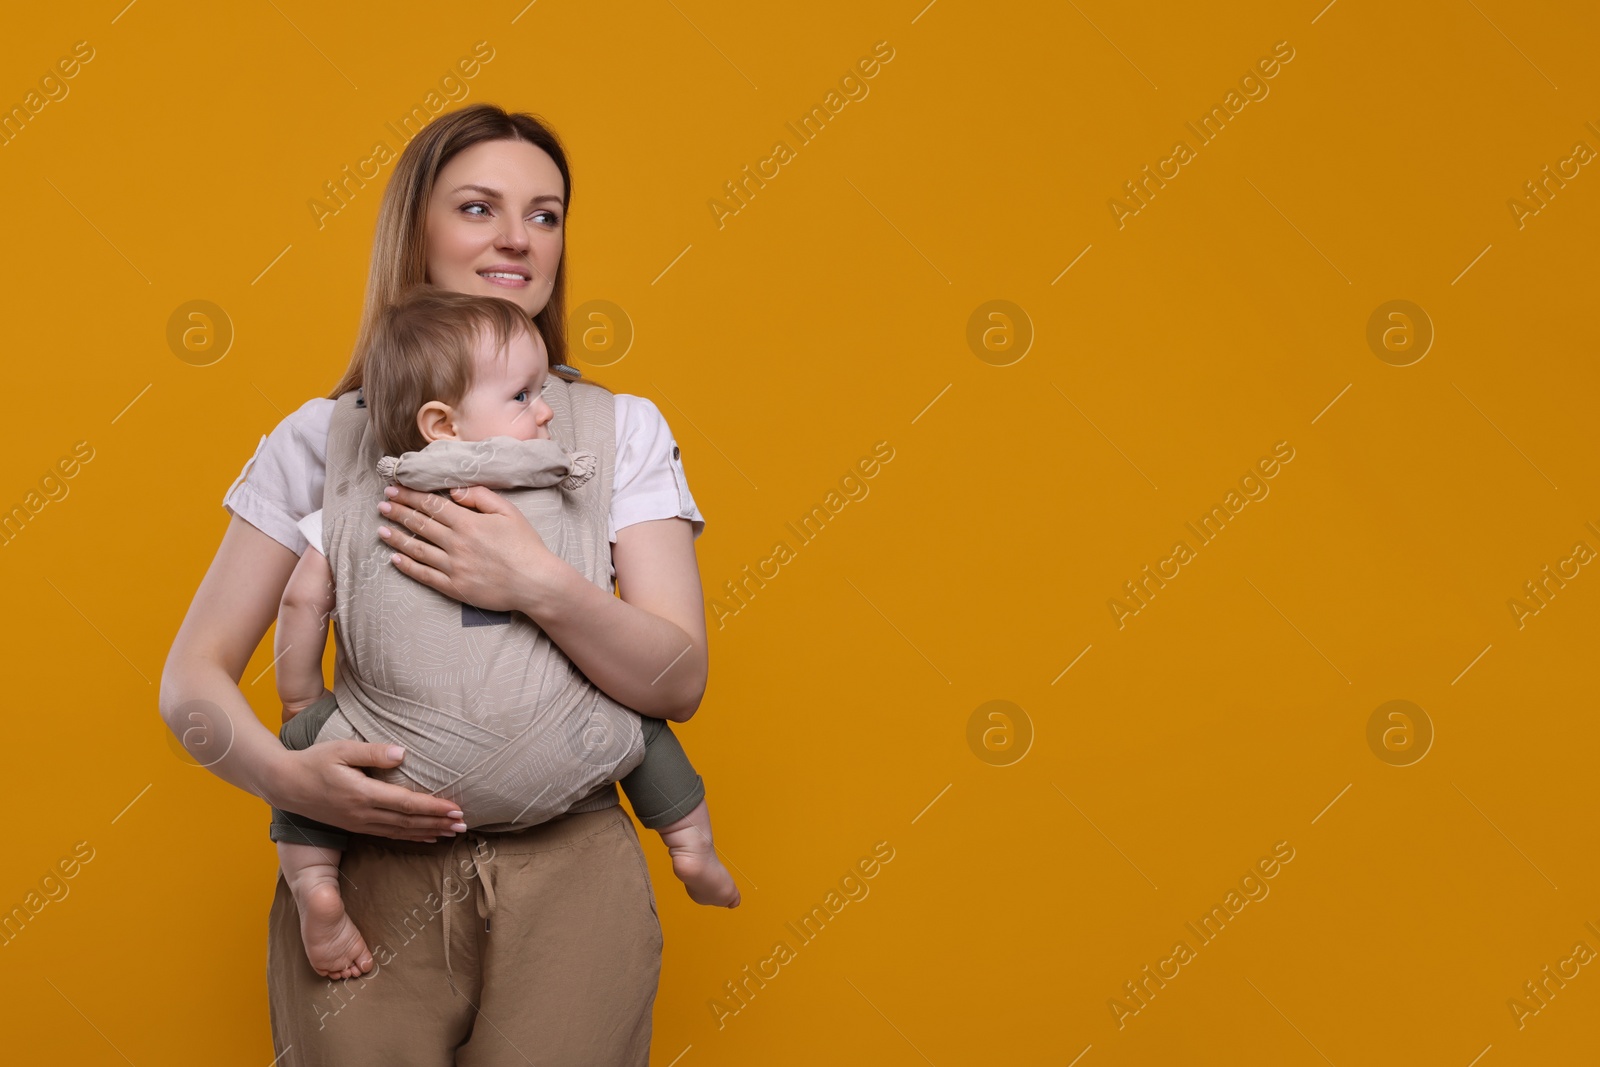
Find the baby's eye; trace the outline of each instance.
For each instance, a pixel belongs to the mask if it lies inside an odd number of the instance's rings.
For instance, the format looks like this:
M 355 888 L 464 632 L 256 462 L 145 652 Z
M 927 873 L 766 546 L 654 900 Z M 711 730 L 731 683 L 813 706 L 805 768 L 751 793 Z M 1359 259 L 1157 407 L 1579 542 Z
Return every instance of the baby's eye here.
M 526 402 L 528 394 L 528 389 L 523 389 L 514 396 L 514 400 L 521 402 Z

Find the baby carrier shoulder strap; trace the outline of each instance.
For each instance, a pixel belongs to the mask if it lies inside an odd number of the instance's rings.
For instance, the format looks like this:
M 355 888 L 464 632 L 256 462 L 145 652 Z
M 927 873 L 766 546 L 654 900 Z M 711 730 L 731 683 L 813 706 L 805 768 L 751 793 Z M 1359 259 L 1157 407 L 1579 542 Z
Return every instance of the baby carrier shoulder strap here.
M 333 527 L 332 518 L 351 492 L 359 492 L 365 497 L 381 491 L 382 482 L 376 474 L 376 465 L 381 456 L 374 436 L 370 431 L 369 414 L 358 388 L 338 396 L 330 424 L 325 457 L 323 552 L 332 559 L 329 542 Z
M 597 474 L 583 486 L 567 493 L 574 520 L 572 531 L 581 547 L 582 565 L 578 559 L 568 560 L 593 582 L 610 593 L 614 586 L 614 570 L 611 559 L 609 528 L 616 450 L 615 397 L 609 390 L 588 381 L 568 381 L 552 373 L 542 396 L 555 413 L 548 426 L 552 437 L 567 451 L 589 450 L 599 458 Z

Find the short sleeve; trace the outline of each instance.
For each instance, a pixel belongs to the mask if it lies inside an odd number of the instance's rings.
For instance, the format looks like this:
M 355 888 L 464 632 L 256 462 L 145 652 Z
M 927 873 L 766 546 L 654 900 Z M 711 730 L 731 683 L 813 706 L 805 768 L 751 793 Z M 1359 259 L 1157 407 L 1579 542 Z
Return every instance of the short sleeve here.
M 319 509 L 301 518 L 296 525 L 302 536 L 306 539 L 308 548 L 315 547 L 320 553 L 323 549 L 323 529 L 322 525 L 323 509 Z
M 310 542 L 298 524 L 300 519 L 321 508 L 325 475 L 325 457 L 328 432 L 335 401 L 316 397 L 283 419 L 271 433 L 261 439 L 254 453 L 223 497 L 223 508 L 251 524 L 300 556 Z
M 615 543 L 617 530 L 636 523 L 661 518 L 679 517 L 691 521 L 695 539 L 703 532 L 704 520 L 690 492 L 679 448 L 664 417 L 654 403 L 647 398 L 618 393 L 615 398 L 618 445 L 615 465 L 609 538 Z

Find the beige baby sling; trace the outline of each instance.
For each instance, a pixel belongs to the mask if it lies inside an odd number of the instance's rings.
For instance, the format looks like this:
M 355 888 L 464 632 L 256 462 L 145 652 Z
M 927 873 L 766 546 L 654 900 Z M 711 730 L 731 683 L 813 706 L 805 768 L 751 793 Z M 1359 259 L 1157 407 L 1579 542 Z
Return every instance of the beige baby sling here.
M 377 536 L 380 524 L 406 535 L 376 509 L 390 477 L 410 487 L 435 491 L 455 485 L 493 484 L 492 472 L 506 467 L 509 438 L 474 443 L 438 442 L 400 458 L 382 457 L 358 390 L 339 396 L 329 430 L 322 547 L 335 576 L 336 696 L 339 707 L 317 734 L 317 742 L 345 738 L 402 745 L 407 751 L 401 768 L 368 771 L 385 781 L 454 800 L 472 829 L 511 831 L 538 824 L 564 812 L 597 810 L 617 802 L 614 783 L 643 761 L 641 718 L 600 692 L 536 624 L 520 612 L 485 611 L 453 599 L 403 574 L 389 559 L 394 549 Z M 543 470 L 529 488 L 496 488 L 532 523 L 547 547 L 608 593 L 614 588 L 608 529 L 616 445 L 613 395 L 604 388 L 551 375 L 543 396 L 555 414 L 548 425 L 553 441 L 519 442 L 517 449 L 541 458 Z

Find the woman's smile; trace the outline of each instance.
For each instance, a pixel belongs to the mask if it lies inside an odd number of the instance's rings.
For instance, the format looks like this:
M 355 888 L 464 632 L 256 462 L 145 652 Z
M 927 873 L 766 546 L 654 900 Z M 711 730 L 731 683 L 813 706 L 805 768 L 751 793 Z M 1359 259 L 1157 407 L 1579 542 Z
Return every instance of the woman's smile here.
M 495 286 L 516 289 L 526 288 L 531 283 L 532 273 L 526 268 L 514 265 L 498 264 L 477 272 L 482 277 Z

